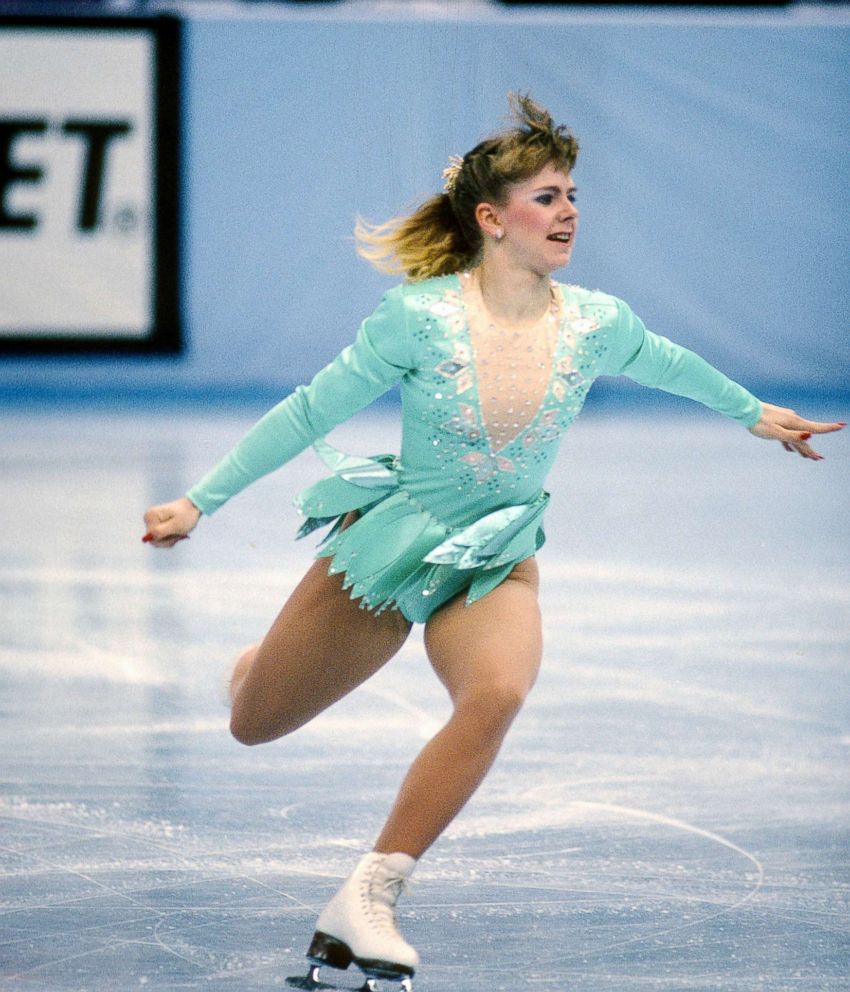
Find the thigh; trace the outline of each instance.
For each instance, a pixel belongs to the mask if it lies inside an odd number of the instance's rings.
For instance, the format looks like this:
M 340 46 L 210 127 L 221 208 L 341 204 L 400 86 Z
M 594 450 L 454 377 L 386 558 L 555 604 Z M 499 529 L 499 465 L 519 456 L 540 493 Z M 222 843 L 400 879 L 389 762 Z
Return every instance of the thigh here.
M 328 575 L 329 559 L 317 559 L 287 601 L 260 645 L 234 700 L 232 724 L 238 737 L 257 741 L 273 739 L 298 728 L 366 680 L 396 654 L 407 638 L 411 625 L 399 611 L 389 610 L 378 616 L 360 606 L 343 587 L 343 575 Z
M 432 665 L 455 703 L 465 693 L 491 692 L 497 690 L 520 703 L 536 681 L 542 654 L 542 632 L 538 596 L 539 580 L 536 560 L 529 558 L 517 565 L 507 579 L 480 600 L 468 606 L 465 602 L 465 594 L 461 594 L 435 613 L 428 621 L 425 631 L 425 645 Z

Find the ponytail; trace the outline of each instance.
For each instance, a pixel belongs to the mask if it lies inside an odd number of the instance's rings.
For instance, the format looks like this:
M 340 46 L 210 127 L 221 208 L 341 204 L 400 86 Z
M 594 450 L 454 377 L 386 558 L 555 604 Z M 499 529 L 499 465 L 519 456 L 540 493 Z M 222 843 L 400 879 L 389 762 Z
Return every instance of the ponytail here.
M 358 254 L 372 263 L 380 271 L 389 274 L 405 273 L 409 281 L 418 281 L 459 271 L 472 265 L 480 249 L 480 238 L 477 244 L 471 244 L 458 222 L 448 195 L 444 193 L 429 198 L 412 215 L 396 217 L 383 223 L 372 225 L 359 217 L 354 230 Z

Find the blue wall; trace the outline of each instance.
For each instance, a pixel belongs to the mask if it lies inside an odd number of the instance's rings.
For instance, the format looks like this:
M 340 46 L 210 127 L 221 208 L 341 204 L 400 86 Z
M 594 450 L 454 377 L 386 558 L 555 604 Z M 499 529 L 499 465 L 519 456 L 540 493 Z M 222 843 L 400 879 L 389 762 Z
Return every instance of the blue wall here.
M 691 17 L 486 13 L 476 18 L 373 20 L 347 15 L 258 10 L 242 15 L 187 17 L 185 36 L 185 316 L 189 348 L 180 358 L 5 358 L 0 365 L 0 394 L 8 396 L 133 395 L 255 395 L 265 401 L 310 375 L 345 344 L 391 280 L 377 274 L 354 254 L 350 235 L 356 213 L 382 220 L 436 189 L 448 155 L 465 151 L 502 120 L 508 89 L 528 90 L 577 132 L 583 145 L 577 170 L 583 222 L 573 264 L 561 278 L 624 296 L 652 328 L 685 344 L 774 402 L 804 392 L 847 395 L 848 329 L 850 22 L 812 23 L 792 14 Z

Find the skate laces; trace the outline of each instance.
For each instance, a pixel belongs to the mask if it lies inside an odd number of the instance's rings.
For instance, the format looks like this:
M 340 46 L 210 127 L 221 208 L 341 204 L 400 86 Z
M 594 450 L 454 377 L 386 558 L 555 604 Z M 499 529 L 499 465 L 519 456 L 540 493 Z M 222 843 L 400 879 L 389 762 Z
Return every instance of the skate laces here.
M 413 884 L 410 880 L 399 877 L 394 877 L 387 880 L 383 883 L 384 890 L 390 893 L 392 903 L 395 904 L 402 894 L 406 894 L 412 892 L 413 888 Z
M 383 877 L 382 865 L 377 864 L 365 879 L 362 893 L 370 915 L 374 922 L 382 929 L 391 931 L 394 936 L 398 936 L 395 917 L 395 905 L 402 893 L 411 891 L 411 883 L 407 879 L 394 875 Z

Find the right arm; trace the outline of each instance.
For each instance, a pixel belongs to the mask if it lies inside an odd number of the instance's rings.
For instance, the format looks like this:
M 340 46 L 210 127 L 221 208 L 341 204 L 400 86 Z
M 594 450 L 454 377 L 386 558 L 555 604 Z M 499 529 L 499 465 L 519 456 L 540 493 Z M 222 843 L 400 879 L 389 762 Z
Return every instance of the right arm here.
M 170 546 L 193 529 L 202 513 L 210 515 L 228 500 L 254 481 L 285 464 L 312 443 L 374 400 L 402 378 L 413 365 L 405 323 L 403 298 L 400 287 L 387 293 L 376 310 L 360 327 L 355 342 L 316 375 L 310 384 L 301 386 L 261 418 L 225 457 L 181 499 L 150 509 L 144 518 L 148 527 L 147 540 L 159 547 Z

